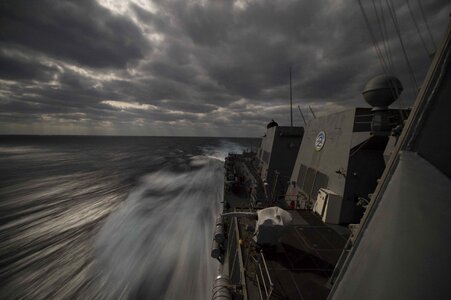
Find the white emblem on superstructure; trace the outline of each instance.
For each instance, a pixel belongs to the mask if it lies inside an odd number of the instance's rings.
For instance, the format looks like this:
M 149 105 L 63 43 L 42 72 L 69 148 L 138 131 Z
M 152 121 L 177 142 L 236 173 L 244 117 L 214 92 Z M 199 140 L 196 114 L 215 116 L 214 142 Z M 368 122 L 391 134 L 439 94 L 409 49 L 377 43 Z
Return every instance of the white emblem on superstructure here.
M 318 151 L 320 151 L 323 147 L 325 143 L 326 135 L 324 131 L 320 131 L 317 136 L 315 142 L 315 149 Z

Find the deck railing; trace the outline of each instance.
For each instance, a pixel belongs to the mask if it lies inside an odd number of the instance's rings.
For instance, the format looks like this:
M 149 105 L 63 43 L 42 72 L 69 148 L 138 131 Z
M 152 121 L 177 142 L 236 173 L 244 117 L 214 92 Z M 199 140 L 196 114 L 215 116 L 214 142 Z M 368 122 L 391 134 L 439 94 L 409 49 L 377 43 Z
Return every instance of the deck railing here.
M 229 264 L 228 265 L 229 269 L 228 271 L 230 283 L 234 285 L 240 285 L 245 286 L 244 273 L 243 261 L 239 239 L 239 235 L 238 226 L 237 222 L 236 217 L 232 217 L 231 220 L 229 229 L 228 238 L 227 252 L 229 256 L 228 260 Z
M 330 286 L 334 285 L 335 282 L 351 250 L 352 246 L 352 240 L 353 239 L 349 238 L 348 239 L 337 262 L 334 268 L 334 270 L 331 276 L 328 281 L 328 285 Z
M 250 256 L 255 265 L 255 275 L 254 280 L 256 281 L 261 300 L 269 300 L 271 297 L 274 290 L 274 285 L 270 276 L 266 261 L 262 250 L 258 255 L 254 256 Z

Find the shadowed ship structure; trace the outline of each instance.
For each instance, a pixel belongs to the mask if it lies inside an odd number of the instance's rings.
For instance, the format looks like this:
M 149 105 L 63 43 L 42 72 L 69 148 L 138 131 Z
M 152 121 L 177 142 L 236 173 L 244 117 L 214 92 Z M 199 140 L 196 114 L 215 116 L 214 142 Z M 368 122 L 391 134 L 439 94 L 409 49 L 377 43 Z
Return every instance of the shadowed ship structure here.
M 285 192 L 287 187 L 287 183 L 291 175 L 296 157 L 299 150 L 304 132 L 304 127 L 280 126 L 272 120 L 267 126 L 267 130 L 261 141 L 261 145 L 257 152 L 256 168 L 258 177 L 262 180 L 263 184 L 266 202 L 275 195 L 279 195 Z
M 223 211 L 216 221 L 211 256 L 221 262 L 212 292 L 212 299 L 423 299 L 445 299 L 448 292 L 451 240 L 447 218 L 451 213 L 449 197 L 451 193 L 451 140 L 449 124 L 451 77 L 449 68 L 450 50 L 450 25 L 446 36 L 437 52 L 412 109 L 398 110 L 388 108 L 399 96 L 403 89 L 400 80 L 390 75 L 377 76 L 367 82 L 362 94 L 371 108 L 355 108 L 310 120 L 304 128 L 279 126 L 274 122 L 270 123 L 257 153 L 229 154 L 225 161 L 225 177 Z

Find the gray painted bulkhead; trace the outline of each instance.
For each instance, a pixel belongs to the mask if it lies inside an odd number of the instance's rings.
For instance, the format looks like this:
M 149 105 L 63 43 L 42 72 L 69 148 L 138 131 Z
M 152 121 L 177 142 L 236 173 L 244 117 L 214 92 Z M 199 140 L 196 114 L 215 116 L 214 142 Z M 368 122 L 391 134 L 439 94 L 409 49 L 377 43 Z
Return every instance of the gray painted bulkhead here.
M 450 299 L 449 284 L 451 277 L 449 267 L 451 263 L 451 228 L 448 223 L 451 212 L 451 129 L 449 120 L 451 88 L 451 21 L 446 35 L 433 61 L 405 127 L 395 147 L 356 234 L 354 244 L 340 271 L 329 298 L 334 300 L 373 299 Z
M 276 176 L 276 171 L 279 172 L 275 195 L 283 195 L 286 190 L 288 181 L 289 181 L 301 142 L 303 137 L 304 127 L 276 126 L 267 129 L 266 135 L 262 138 L 261 146 L 259 152 L 260 165 L 259 166 L 259 172 L 261 179 L 268 183 L 267 188 L 268 193 L 271 193 Z
M 356 108 L 313 119 L 308 123 L 292 174 L 290 184 L 286 193 L 286 199 L 289 200 L 296 196 L 304 198 L 311 202 L 315 200 L 320 188 L 325 188 L 334 192 L 342 197 L 344 201 L 342 212 L 342 223 L 358 222 L 363 213 L 363 209 L 356 206 L 359 197 L 368 198 L 368 194 L 372 192 L 377 184 L 377 180 L 381 175 L 385 166 L 383 154 L 388 141 L 388 137 L 371 135 L 370 126 L 372 113 L 370 108 Z M 319 150 L 315 148 L 315 142 L 320 131 L 325 133 L 325 139 L 324 146 Z M 398 111 L 390 109 L 389 113 L 394 125 L 399 122 Z
M 291 183 L 287 191 L 287 200 L 292 200 L 294 196 L 300 194 L 308 200 L 316 198 L 319 188 L 324 187 L 343 197 L 345 181 L 345 176 L 336 173 L 337 170 L 345 171 L 347 169 L 349 150 L 351 144 L 354 113 L 354 109 L 342 112 L 332 114 L 314 119 L 307 124 L 304 136 L 291 177 Z M 325 142 L 323 147 L 319 151 L 315 149 L 315 142 L 319 132 L 325 132 Z

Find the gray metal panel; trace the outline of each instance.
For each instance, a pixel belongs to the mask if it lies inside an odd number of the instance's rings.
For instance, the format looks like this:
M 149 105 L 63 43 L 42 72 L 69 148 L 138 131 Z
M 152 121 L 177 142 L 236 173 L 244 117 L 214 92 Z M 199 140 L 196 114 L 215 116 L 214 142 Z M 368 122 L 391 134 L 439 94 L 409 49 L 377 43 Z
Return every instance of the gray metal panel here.
M 262 161 L 268 164 L 269 164 L 270 154 L 270 152 L 263 150 L 262 151 Z
M 359 197 L 369 199 L 369 194 L 372 194 L 377 185 L 377 181 L 381 176 L 385 168 L 385 163 L 383 153 L 387 144 L 388 137 L 382 136 L 373 136 L 368 139 L 359 145 L 356 145 L 351 151 L 349 158 L 348 168 L 346 174 L 346 184 L 343 198 L 346 202 L 346 209 L 342 212 L 349 217 L 343 219 L 348 221 L 346 222 L 355 223 L 359 223 L 364 211 L 362 207 L 354 206 L 358 201 Z
M 303 184 L 302 189 L 306 194 L 310 194 L 310 191 L 314 182 L 315 178 L 316 170 L 313 168 L 308 168 L 307 170 L 306 177 Z
M 275 132 L 277 128 L 278 127 L 272 127 L 268 129 L 267 130 L 265 136 L 262 138 L 261 149 L 266 151 L 271 153 L 273 145 L 274 141 Z
M 351 149 L 352 148 L 362 143 L 366 140 L 370 138 L 371 136 L 371 132 L 369 131 L 365 131 L 367 132 L 355 132 L 352 137 L 351 145 Z
M 416 150 L 421 155 L 428 160 L 443 172 L 449 176 L 451 176 L 451 139 L 449 138 L 451 127 L 450 119 L 451 105 L 451 68 L 449 68 L 449 61 L 442 66 L 444 72 L 443 76 L 443 80 L 440 84 L 440 89 L 436 90 L 434 102 L 430 109 L 429 114 L 424 118 L 418 133 L 418 137 L 413 145 L 412 150 Z
M 290 187 L 287 192 L 287 196 L 297 194 L 301 189 L 305 194 L 310 195 L 315 179 L 314 179 L 316 171 L 328 177 L 327 186 L 315 186 L 317 187 L 326 187 L 339 195 L 343 195 L 345 184 L 345 178 L 335 172 L 338 170 L 346 170 L 347 166 L 353 131 L 355 109 L 349 110 L 317 118 L 310 121 L 307 126 L 292 174 L 291 181 L 298 181 L 298 176 L 300 173 L 301 164 L 313 169 L 314 171 L 307 172 L 306 180 L 300 179 L 299 182 L 304 182 L 303 186 Z M 320 131 L 324 131 L 326 135 L 326 139 L 323 147 L 319 152 L 315 148 L 315 141 L 317 136 Z
M 449 299 L 449 283 L 451 279 L 449 268 L 451 264 L 451 228 L 449 224 L 449 217 L 451 213 L 451 202 L 449 198 L 451 194 L 451 180 L 421 157 L 412 153 L 402 153 L 396 170 L 391 179 L 375 213 L 360 242 L 345 273 L 331 299 Z
M 449 161 L 449 153 L 436 147 L 451 140 L 451 131 L 449 126 L 442 126 L 443 118 L 449 99 L 449 68 L 451 36 L 451 23 L 449 23 L 447 33 L 435 56 L 412 110 L 385 170 L 360 225 L 355 233 L 355 244 L 343 266 L 329 298 L 334 299 L 449 299 L 449 284 L 451 277 L 449 270 L 451 263 L 451 228 L 448 221 L 451 211 L 451 179 L 445 174 Z M 429 150 L 430 157 L 427 153 L 416 154 L 402 151 L 420 150 L 424 147 Z M 427 133 L 444 140 L 437 143 L 429 138 L 423 139 Z M 441 119 L 428 122 L 435 116 Z M 447 97 L 442 98 L 444 90 Z
M 273 148 L 276 129 L 279 127 L 272 127 L 268 129 L 267 129 L 266 133 L 262 140 L 260 148 L 262 154 L 260 164 L 260 177 L 262 180 L 266 179 L 269 167 L 270 160 L 271 154 Z
M 310 195 L 314 200 L 317 197 L 319 189 L 323 187 L 327 187 L 329 178 L 328 177 L 326 174 L 320 172 L 316 172 L 315 179 L 315 180 L 311 189 Z
M 293 168 L 294 163 L 301 144 L 304 131 L 304 127 L 297 127 L 279 126 L 268 129 L 267 136 L 272 137 L 272 148 L 266 174 L 266 179 L 269 185 L 267 190 L 272 190 L 276 178 L 275 174 L 276 170 L 279 174 L 277 177 L 277 187 L 275 191 L 275 195 L 280 195 L 285 193 Z
M 307 175 L 307 167 L 305 165 L 301 164 L 298 175 L 297 180 L 297 185 L 302 186 L 305 179 L 306 173 Z

